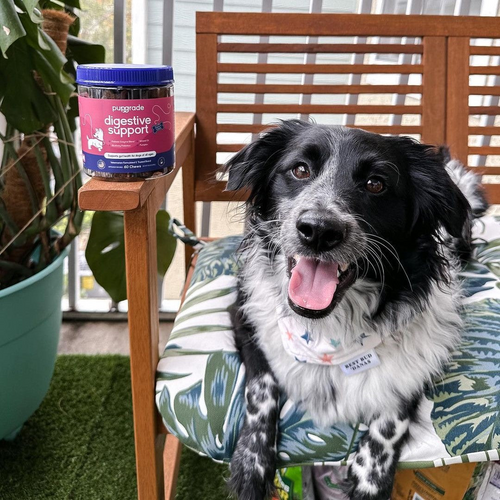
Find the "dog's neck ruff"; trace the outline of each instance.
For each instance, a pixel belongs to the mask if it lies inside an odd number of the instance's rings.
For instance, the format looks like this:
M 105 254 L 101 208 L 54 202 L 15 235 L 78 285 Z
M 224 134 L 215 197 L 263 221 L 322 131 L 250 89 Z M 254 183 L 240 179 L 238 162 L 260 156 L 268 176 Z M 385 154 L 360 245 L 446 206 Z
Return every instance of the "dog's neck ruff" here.
M 310 363 L 324 365 L 347 365 L 351 360 L 356 360 L 371 351 L 382 342 L 381 336 L 377 334 L 373 335 L 362 334 L 356 340 L 355 344 L 346 349 L 341 345 L 339 341 L 321 331 L 315 330 L 314 327 L 306 327 L 301 323 L 299 319 L 291 315 L 279 314 L 278 324 L 283 345 L 286 352 L 296 360 L 300 362 Z

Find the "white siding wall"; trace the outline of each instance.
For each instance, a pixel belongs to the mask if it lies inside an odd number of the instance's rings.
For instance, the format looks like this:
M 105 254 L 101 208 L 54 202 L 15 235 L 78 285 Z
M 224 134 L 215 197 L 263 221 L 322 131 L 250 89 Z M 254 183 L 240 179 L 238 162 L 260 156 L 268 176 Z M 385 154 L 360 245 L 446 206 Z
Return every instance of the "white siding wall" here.
M 163 26 L 162 28 L 163 20 L 163 8 L 164 0 L 154 0 L 148 0 L 147 5 L 148 5 L 147 26 L 147 51 L 146 62 L 149 64 L 162 64 Z M 174 0 L 165 0 L 166 2 L 170 2 Z
M 214 0 L 164 0 L 174 2 L 173 62 L 176 83 L 175 88 L 176 97 L 175 104 L 177 111 L 194 111 L 195 107 L 195 15 L 196 11 L 213 11 Z M 147 33 L 147 63 L 161 64 L 162 59 L 161 47 L 162 41 L 163 0 L 149 0 Z M 273 0 L 273 12 L 309 12 L 310 0 Z M 258 12 L 262 11 L 262 0 L 224 0 L 224 11 L 235 11 Z M 323 12 L 356 12 L 357 0 L 323 0 Z

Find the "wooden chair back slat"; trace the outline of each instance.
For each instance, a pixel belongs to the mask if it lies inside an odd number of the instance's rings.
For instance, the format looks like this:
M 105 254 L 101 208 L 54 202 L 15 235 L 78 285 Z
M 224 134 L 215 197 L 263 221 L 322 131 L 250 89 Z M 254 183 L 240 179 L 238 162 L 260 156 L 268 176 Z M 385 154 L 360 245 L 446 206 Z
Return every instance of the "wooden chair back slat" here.
M 219 52 L 259 53 L 356 53 L 360 54 L 369 53 L 392 53 L 421 54 L 423 51 L 422 45 L 409 45 L 395 44 L 376 44 L 378 45 L 360 43 L 353 46 L 353 44 L 330 44 L 326 43 L 322 44 L 314 43 L 303 44 L 283 43 L 219 43 Z
M 474 45 L 470 47 L 470 55 L 500 55 L 500 47 L 498 46 L 486 46 Z
M 496 135 L 500 135 L 500 127 L 496 126 L 469 126 L 469 134 L 472 135 L 484 135 L 489 136 Z
M 499 33 L 498 17 L 411 15 L 333 14 L 242 13 L 231 12 L 197 12 L 196 29 L 197 33 L 213 33 L 218 34 L 271 36 L 276 35 L 315 36 L 372 36 L 395 37 L 444 36 L 469 37 L 497 37 Z
M 310 85 L 276 84 L 222 84 L 218 83 L 218 93 L 241 93 L 270 94 L 274 93 L 283 94 L 289 93 L 304 94 L 384 94 L 400 93 L 402 94 L 417 93 L 421 93 L 424 87 L 420 85 L 354 85 L 326 85 L 314 84 Z
M 474 167 L 474 172 L 478 173 L 480 175 L 492 175 L 499 176 L 500 174 L 500 167 L 489 166 L 487 167 Z M 497 184 L 492 184 L 495 185 Z
M 470 69 L 469 74 L 474 75 L 476 74 L 481 75 L 500 75 L 500 67 L 490 66 L 471 66 Z
M 270 64 L 266 63 L 248 64 L 238 64 L 240 63 L 229 64 L 219 63 L 217 68 L 219 73 L 256 73 L 271 74 L 275 73 L 282 74 L 293 74 L 297 73 L 302 74 L 402 74 L 423 73 L 423 65 L 388 65 L 378 64 L 374 65 L 358 64 Z
M 415 135 L 421 135 L 423 130 L 421 126 L 415 126 L 403 125 L 399 126 L 395 125 L 390 125 L 386 126 L 380 125 L 367 125 L 362 127 L 363 129 L 372 132 L 382 134 Z M 217 124 L 217 132 L 225 132 L 248 133 L 255 134 L 269 129 L 273 127 L 273 125 L 252 124 Z M 345 125 L 349 128 L 355 126 Z M 491 127 L 496 129 L 498 127 Z
M 411 106 L 403 105 L 343 105 L 311 104 L 218 104 L 216 108 L 218 112 L 233 113 L 308 113 L 349 114 L 420 114 L 422 111 L 422 106 L 416 105 Z

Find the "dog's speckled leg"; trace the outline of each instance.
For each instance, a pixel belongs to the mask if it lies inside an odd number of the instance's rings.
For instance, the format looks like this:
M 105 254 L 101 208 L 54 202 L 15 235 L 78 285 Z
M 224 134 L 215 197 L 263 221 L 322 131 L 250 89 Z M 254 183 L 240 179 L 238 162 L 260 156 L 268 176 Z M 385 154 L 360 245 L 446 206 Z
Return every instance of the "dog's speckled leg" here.
M 236 340 L 246 371 L 246 388 L 245 392 L 246 406 L 246 414 L 244 424 L 239 436 L 237 444 L 231 460 L 229 486 L 239 500 L 263 500 L 269 497 L 274 489 L 273 482 L 275 474 L 277 427 L 279 412 L 279 392 L 277 383 L 261 350 L 253 340 L 253 328 L 247 323 L 242 321 L 241 315 L 238 311 L 234 320 Z
M 390 415 L 384 414 L 370 423 L 368 432 L 361 439 L 358 450 L 349 469 L 348 477 L 347 492 L 351 500 L 388 500 L 391 495 L 396 467 L 402 448 L 409 435 L 410 415 Z

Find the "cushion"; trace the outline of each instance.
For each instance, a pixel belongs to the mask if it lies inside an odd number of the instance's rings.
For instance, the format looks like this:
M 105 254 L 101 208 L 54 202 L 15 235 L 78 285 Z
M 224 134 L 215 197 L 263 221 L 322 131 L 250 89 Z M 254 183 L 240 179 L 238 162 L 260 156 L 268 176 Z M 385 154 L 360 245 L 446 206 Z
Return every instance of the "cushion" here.
M 156 392 L 156 402 L 167 429 L 189 448 L 216 461 L 229 462 L 243 421 L 245 408 L 244 395 L 245 370 L 234 344 L 229 309 L 235 301 L 238 264 L 237 250 L 242 237 L 232 236 L 209 243 L 201 251 L 183 303 L 158 366 Z M 422 422 L 412 428 L 412 437 L 402 454 L 400 466 L 410 468 L 430 467 L 472 461 L 499 460 L 500 418 L 500 220 L 487 215 L 474 223 L 474 256 L 461 274 L 465 287 L 463 306 L 465 325 L 461 347 L 454 355 L 445 375 L 427 390 L 422 410 Z M 351 461 L 360 438 L 367 428 L 363 423 L 353 425 L 342 423 L 326 429 L 316 427 L 308 414 L 301 411 L 284 393 L 281 398 L 278 450 L 279 467 L 316 464 L 345 465 Z

